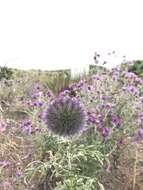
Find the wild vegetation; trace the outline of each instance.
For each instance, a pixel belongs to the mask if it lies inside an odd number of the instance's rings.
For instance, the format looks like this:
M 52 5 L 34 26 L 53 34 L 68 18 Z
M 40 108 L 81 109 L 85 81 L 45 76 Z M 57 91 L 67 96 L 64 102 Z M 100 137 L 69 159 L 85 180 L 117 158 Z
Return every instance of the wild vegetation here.
M 69 71 L 64 71 L 49 73 L 38 71 L 32 71 L 26 72 L 17 70 L 13 70 L 9 77 L 4 77 L 5 74 L 0 74 L 0 76 L 4 76 L 0 80 L 0 132 L 1 136 L 0 141 L 0 189 L 3 190 L 98 190 L 121 190 L 143 188 L 143 185 L 139 177 L 142 168 L 138 169 L 139 164 L 141 162 L 139 150 L 142 150 L 143 126 L 143 80 L 134 69 L 134 62 L 123 64 L 111 70 L 98 70 L 93 67 L 89 74 L 72 78 Z M 124 165 L 125 160 L 131 161 L 131 166 Z M 124 172 L 127 168 L 131 171 Z M 130 156 L 134 150 L 135 154 Z M 120 175 L 119 182 L 116 181 Z M 132 156 L 133 160 L 129 160 Z M 122 177 L 124 173 L 124 180 Z

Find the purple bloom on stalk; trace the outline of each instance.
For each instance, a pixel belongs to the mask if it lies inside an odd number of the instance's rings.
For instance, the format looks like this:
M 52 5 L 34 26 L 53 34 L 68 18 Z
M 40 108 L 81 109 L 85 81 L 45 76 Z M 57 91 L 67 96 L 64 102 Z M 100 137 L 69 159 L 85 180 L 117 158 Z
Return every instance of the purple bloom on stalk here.
M 85 80 L 80 80 L 76 85 L 79 90 L 81 87 L 83 87 L 84 83 L 85 85 Z
M 126 72 L 125 75 L 125 79 L 131 79 L 135 80 L 137 77 L 138 79 L 137 75 L 131 72 Z
M 99 130 L 100 129 L 103 127 L 104 122 L 103 121 L 104 117 L 101 115 L 97 115 L 97 114 L 93 112 L 89 112 L 88 110 L 87 115 L 87 124 L 95 124 Z
M 27 134 L 31 134 L 33 131 L 32 125 L 32 121 L 29 119 L 27 119 L 25 120 L 19 123 L 21 124 L 19 125 L 20 127 L 23 131 L 24 132 L 29 133 Z
M 120 73 L 120 67 L 118 66 L 112 69 L 112 79 L 113 81 L 117 81 L 119 77 Z
M 94 125 L 97 121 L 97 115 L 93 112 L 87 112 L 88 117 L 88 121 L 87 119 L 88 123 L 93 123 Z
M 136 82 L 141 85 L 143 85 L 143 79 L 139 78 L 138 76 L 135 80 L 135 82 Z
M 115 74 L 115 72 L 112 76 L 113 81 L 117 81 L 119 77 L 119 74 Z
M 113 124 L 117 126 L 118 127 L 120 127 L 122 123 L 122 119 L 118 116 L 117 115 L 113 115 L 111 118 Z
M 111 103 L 106 103 L 101 106 L 101 107 L 109 110 L 113 108 L 115 105 Z
M 75 98 L 67 97 L 60 97 L 56 99 L 50 103 L 48 108 L 45 112 L 44 121 L 50 131 L 60 136 L 71 136 L 77 133 L 82 131 L 85 126 L 86 118 L 86 114 L 83 105 Z
M 40 101 L 36 100 L 38 101 L 31 102 L 30 105 L 31 106 L 38 107 L 42 107 L 44 104 L 44 102 Z
M 23 175 L 23 173 L 19 168 L 16 172 L 16 176 L 18 177 L 22 177 Z
M 72 87 L 67 87 L 61 91 L 59 95 L 60 96 L 65 96 L 76 97 L 76 90 Z
M 52 91 L 48 90 L 47 94 L 45 95 L 50 98 L 50 97 L 54 96 L 53 95 Z
M 110 128 L 104 127 L 102 129 L 102 136 L 105 138 L 109 137 L 111 130 Z
M 65 96 L 70 94 L 70 90 L 65 90 L 61 92 L 60 92 L 59 96 Z
M 37 83 L 36 83 L 34 87 L 35 90 L 37 91 L 41 90 L 41 84 Z
M 104 99 L 104 101 L 109 99 L 109 97 L 105 95 L 104 94 L 101 98 L 103 101 Z
M 139 95 L 140 93 L 139 88 L 138 88 L 134 86 L 129 86 L 123 89 L 127 90 L 126 91 L 134 95 Z

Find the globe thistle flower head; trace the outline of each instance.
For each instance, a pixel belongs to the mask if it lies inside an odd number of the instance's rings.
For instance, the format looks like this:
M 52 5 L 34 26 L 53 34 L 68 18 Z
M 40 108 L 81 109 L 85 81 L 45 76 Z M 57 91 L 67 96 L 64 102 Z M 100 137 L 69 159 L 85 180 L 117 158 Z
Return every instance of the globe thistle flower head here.
M 84 107 L 76 98 L 66 97 L 61 97 L 57 98 L 50 103 L 47 110 L 46 110 L 44 118 L 45 123 L 50 131 L 57 135 L 66 137 L 75 135 L 76 134 L 83 130 L 84 126 L 85 128 L 86 118 L 86 114 L 84 108 Z

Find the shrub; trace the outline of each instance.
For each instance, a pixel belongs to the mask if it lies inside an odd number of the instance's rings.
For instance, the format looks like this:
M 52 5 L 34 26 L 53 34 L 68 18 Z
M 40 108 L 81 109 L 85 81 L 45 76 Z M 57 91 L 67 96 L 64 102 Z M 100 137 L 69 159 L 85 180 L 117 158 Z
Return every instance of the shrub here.
M 9 80 L 9 78 L 10 80 L 13 74 L 12 68 L 11 70 L 10 68 L 3 66 L 5 67 L 0 67 L 0 80 L 5 79 Z
M 136 61 L 135 61 L 134 65 L 129 68 L 129 72 L 133 72 L 134 73 L 140 77 L 143 77 L 143 61 L 142 60 L 138 60 Z

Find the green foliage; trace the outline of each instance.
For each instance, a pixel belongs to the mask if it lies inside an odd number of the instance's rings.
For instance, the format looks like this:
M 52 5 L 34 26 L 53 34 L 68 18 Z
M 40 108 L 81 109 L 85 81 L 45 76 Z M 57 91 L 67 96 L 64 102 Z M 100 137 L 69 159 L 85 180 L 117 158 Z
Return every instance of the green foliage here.
M 134 65 L 129 68 L 129 71 L 134 73 L 140 77 L 143 77 L 143 61 L 142 60 L 139 60 L 135 61 Z
M 93 65 L 89 65 L 89 74 L 91 75 L 96 74 L 100 74 L 107 73 L 108 70 L 104 67 L 102 66 Z
M 142 101 L 140 97 L 143 93 L 142 85 L 133 79 L 126 79 L 123 72 L 120 74 L 116 73 L 119 78 L 113 81 L 112 72 L 93 69 L 92 73 L 102 73 L 98 79 L 89 75 L 78 76 L 71 81 L 70 74 L 63 71 L 53 72 L 17 71 L 14 72 L 12 80 L 2 80 L 0 83 L 0 103 L 1 119 L 7 117 L 5 121 L 10 121 L 6 129 L 1 125 L 0 130 L 1 136 L 0 153 L 0 160 L 6 159 L 10 161 L 11 165 L 6 167 L 1 166 L 1 174 L 0 179 L 4 182 L 12 176 L 13 182 L 11 189 L 18 190 L 48 190 L 94 190 L 99 189 L 104 190 L 100 176 L 101 172 L 104 173 L 111 166 L 110 159 L 113 155 L 120 155 L 123 149 L 132 141 L 136 131 L 141 127 L 139 115 L 143 110 Z M 57 95 L 60 90 L 68 86 L 74 91 L 78 100 L 83 103 L 87 113 L 86 122 L 86 129 L 75 135 L 67 139 L 57 136 L 51 134 L 49 129 L 43 120 L 46 109 L 49 102 L 54 101 L 56 96 L 52 94 L 48 96 L 49 88 Z M 18 117 L 25 112 L 30 124 L 19 125 L 24 121 L 17 121 L 9 112 L 13 110 L 18 112 Z M 53 113 L 50 117 L 56 122 L 56 127 L 61 129 L 65 125 L 68 118 L 66 114 L 67 110 L 61 110 L 64 114 L 64 122 L 58 123 Z M 17 176 L 16 172 L 18 167 L 22 172 L 22 176 Z M 134 95 L 134 89 L 138 89 L 140 93 Z M 34 88 L 38 81 L 40 88 Z M 117 120 L 113 121 L 112 116 L 117 116 Z M 44 103 L 39 106 L 36 105 L 40 102 Z M 121 122 L 118 126 L 118 121 L 120 117 Z M 71 127 L 72 120 L 67 127 Z M 135 87 L 129 92 L 130 87 Z M 75 82 L 75 84 L 68 85 L 72 82 Z M 70 105 L 66 107 L 70 110 Z M 77 122 L 74 127 L 78 126 Z M 4 164 L 1 160 L 0 164 Z
M 92 145 L 87 142 L 83 145 L 77 138 L 70 140 L 63 140 L 56 137 L 48 136 L 48 134 L 46 138 L 45 134 L 41 134 L 41 137 L 39 136 L 40 139 L 44 139 L 40 143 L 39 149 L 42 145 L 43 154 L 41 155 L 45 155 L 45 159 L 43 156 L 43 161 L 37 161 L 28 165 L 27 169 L 25 171 L 25 181 L 29 184 L 28 182 L 35 183 L 34 179 L 39 173 L 39 180 L 44 179 L 43 187 L 47 179 L 46 174 L 48 170 L 52 171 L 49 177 L 48 186 L 54 189 L 59 190 L 68 190 L 66 189 L 77 190 L 79 189 L 84 190 L 95 190 L 98 186 L 98 182 L 97 175 L 103 166 L 104 156 L 101 152 L 98 151 L 96 145 L 92 144 Z M 56 181 L 57 177 L 61 179 L 60 181 Z M 46 158 L 46 162 L 44 161 Z M 56 147 L 56 152 L 55 150 Z
M 13 72 L 12 69 L 9 68 L 5 66 L 4 67 L 0 67 L 0 80 L 5 79 L 9 80 L 10 78 L 11 80 L 12 74 L 13 76 Z
M 53 93 L 57 94 L 63 89 L 69 86 L 71 77 L 71 73 L 70 70 L 60 70 L 58 71 L 51 71 L 47 72 L 49 71 L 46 72 L 42 75 L 41 75 L 39 80 L 41 80 L 39 81 L 53 91 Z

